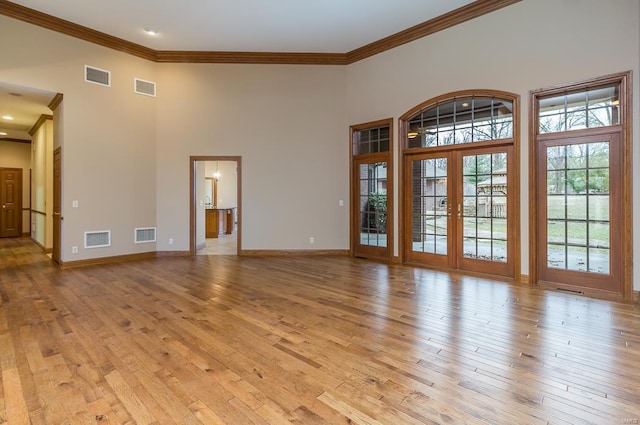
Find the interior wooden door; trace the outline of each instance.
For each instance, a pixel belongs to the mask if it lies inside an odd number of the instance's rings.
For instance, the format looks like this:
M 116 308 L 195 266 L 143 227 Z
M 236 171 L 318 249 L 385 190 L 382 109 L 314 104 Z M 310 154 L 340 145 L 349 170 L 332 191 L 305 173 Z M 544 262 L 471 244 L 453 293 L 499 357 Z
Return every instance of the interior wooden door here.
M 22 230 L 22 169 L 2 168 L 0 171 L 0 206 L 1 210 L 0 221 L 0 237 L 16 237 L 21 236 Z
M 53 168 L 53 239 L 52 260 L 60 265 L 61 259 L 61 226 L 62 222 L 61 209 L 61 148 L 54 149 Z

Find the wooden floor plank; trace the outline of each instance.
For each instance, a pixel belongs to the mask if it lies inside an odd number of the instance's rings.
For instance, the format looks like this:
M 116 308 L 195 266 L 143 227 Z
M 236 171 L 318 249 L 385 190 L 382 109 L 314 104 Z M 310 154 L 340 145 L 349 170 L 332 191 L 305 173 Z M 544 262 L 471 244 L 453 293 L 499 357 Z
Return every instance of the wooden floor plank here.
M 171 257 L 63 270 L 56 269 L 38 247 L 26 238 L 0 239 L 0 424 L 233 424 L 305 424 L 575 424 L 634 423 L 640 420 L 640 310 L 637 304 L 604 301 L 546 291 L 487 278 L 337 257 Z
M 116 396 L 124 405 L 138 425 L 149 425 L 154 423 L 156 419 L 147 409 L 133 390 L 122 377 L 116 369 L 104 377 L 113 390 Z

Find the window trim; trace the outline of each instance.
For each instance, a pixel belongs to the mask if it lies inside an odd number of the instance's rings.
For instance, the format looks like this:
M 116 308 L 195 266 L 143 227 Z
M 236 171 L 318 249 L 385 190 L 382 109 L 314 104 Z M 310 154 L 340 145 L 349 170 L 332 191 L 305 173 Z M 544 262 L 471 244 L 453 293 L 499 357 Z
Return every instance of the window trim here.
M 387 260 L 390 263 L 394 261 L 395 216 L 394 212 L 395 204 L 394 198 L 395 194 L 394 185 L 395 180 L 394 175 L 395 171 L 394 162 L 395 158 L 394 125 L 393 117 L 374 121 L 352 125 L 350 127 L 349 150 L 350 148 L 349 175 L 349 202 L 350 206 L 349 217 L 349 236 L 350 256 L 355 257 L 356 241 L 354 235 L 358 222 L 357 214 L 359 214 L 359 208 L 354 204 L 355 194 L 355 182 L 354 177 L 355 169 L 354 165 L 360 161 L 387 161 L 387 226 L 388 230 L 387 239 L 388 258 L 369 257 L 373 259 Z M 364 154 L 357 154 L 357 143 L 355 136 L 358 131 L 377 128 L 380 127 L 389 127 L 389 150 L 385 152 L 381 152 Z
M 620 256 L 622 263 L 622 297 L 626 300 L 631 300 L 633 296 L 633 260 L 632 171 L 632 157 L 631 153 L 632 143 L 631 133 L 632 117 L 632 96 L 631 71 L 623 72 L 546 88 L 531 90 L 529 94 L 529 210 L 529 281 L 531 285 L 537 285 L 539 278 L 538 268 L 540 259 L 538 255 L 539 248 L 538 233 L 539 214 L 537 205 L 539 169 L 538 155 L 539 151 L 537 142 L 539 138 L 556 137 L 560 134 L 567 137 L 602 132 L 610 132 L 619 127 L 622 140 L 622 188 L 623 210 L 622 214 L 624 234 Z M 594 89 L 612 85 L 619 85 L 620 107 L 620 121 L 619 125 L 586 129 L 571 130 L 558 133 L 539 134 L 539 99 L 555 96 Z M 591 294 L 605 297 L 609 294 L 589 292 Z

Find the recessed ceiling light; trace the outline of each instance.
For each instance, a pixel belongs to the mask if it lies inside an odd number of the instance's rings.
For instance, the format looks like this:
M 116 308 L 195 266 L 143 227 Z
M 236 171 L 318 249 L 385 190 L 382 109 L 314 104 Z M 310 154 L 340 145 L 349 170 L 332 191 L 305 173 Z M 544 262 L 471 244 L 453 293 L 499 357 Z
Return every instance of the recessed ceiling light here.
M 465 107 L 469 107 L 469 103 L 467 102 L 463 102 L 461 106 L 467 108 Z
M 158 34 L 157 31 L 150 29 L 144 29 L 145 33 L 147 33 L 149 35 L 154 36 Z
M 8 115 L 4 115 L 3 117 L 2 115 L 2 119 L 11 121 L 11 120 L 15 119 L 13 117 Z
M 5 132 L 0 132 L 0 136 L 5 136 L 9 134 Z

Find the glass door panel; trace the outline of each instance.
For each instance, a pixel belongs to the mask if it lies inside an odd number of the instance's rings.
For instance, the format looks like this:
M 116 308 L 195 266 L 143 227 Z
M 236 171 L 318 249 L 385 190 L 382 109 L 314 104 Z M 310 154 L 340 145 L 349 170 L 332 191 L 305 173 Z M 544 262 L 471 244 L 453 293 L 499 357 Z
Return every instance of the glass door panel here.
M 419 261 L 442 266 L 448 265 L 450 241 L 450 219 L 452 211 L 452 206 L 449 201 L 449 161 L 448 157 L 436 157 L 422 156 L 415 159 L 408 159 L 406 168 L 407 176 L 407 186 L 411 188 L 411 205 L 408 212 L 410 227 L 407 237 L 406 251 L 409 261 Z
M 461 153 L 459 157 L 461 174 L 460 192 L 459 202 L 457 206 L 458 221 L 461 228 L 461 238 L 458 249 L 460 255 L 459 268 L 497 274 L 507 274 L 511 272 L 507 264 L 511 260 L 508 248 L 508 191 L 509 149 L 485 150 L 481 153 L 467 154 Z
M 363 162 L 357 161 L 355 169 L 355 179 L 358 190 L 356 203 L 358 207 L 356 222 L 356 232 L 355 254 L 361 256 L 378 256 L 383 257 L 388 255 L 387 190 L 387 173 L 388 165 L 386 161 L 374 162 Z

